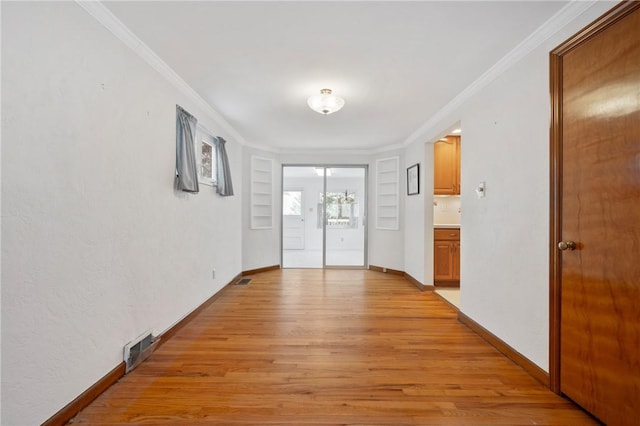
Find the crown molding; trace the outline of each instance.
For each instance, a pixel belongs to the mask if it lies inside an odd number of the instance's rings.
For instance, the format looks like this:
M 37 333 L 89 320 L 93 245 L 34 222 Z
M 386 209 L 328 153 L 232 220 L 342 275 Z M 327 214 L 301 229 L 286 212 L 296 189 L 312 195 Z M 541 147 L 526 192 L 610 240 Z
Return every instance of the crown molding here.
M 262 146 L 257 144 L 246 142 L 244 144 L 247 148 L 251 148 L 253 149 L 271 153 L 274 154 L 279 154 L 283 152 L 283 150 L 279 148 L 276 148 L 268 146 Z
M 308 148 L 292 147 L 268 148 L 247 143 L 247 146 L 264 151 L 270 152 L 283 155 L 291 154 L 296 155 L 311 155 L 332 154 L 343 155 L 366 156 L 376 155 L 401 150 L 406 146 L 401 143 L 390 145 L 374 146 L 366 148 Z
M 391 151 L 398 150 L 402 149 L 408 145 L 401 143 L 397 143 L 397 144 L 381 146 L 372 148 L 370 151 L 371 154 L 378 154 L 385 153 Z
M 324 155 L 347 156 L 370 157 L 372 154 L 372 150 L 366 149 L 348 149 L 326 148 L 290 148 L 286 149 L 282 149 L 280 152 L 281 155 L 294 155 L 317 156 Z
M 280 155 L 318 155 L 333 154 L 345 156 L 346 155 L 360 156 L 367 157 L 391 151 L 395 151 L 403 149 L 403 145 L 399 143 L 391 145 L 377 146 L 369 148 L 304 148 L 292 146 L 278 147 L 263 146 L 247 142 L 245 147 L 268 153 Z
M 246 142 L 245 147 L 263 152 L 281 156 L 292 155 L 310 155 L 312 156 L 328 154 L 345 155 L 370 156 L 373 151 L 368 149 L 354 149 L 348 148 L 344 149 L 340 148 L 309 148 L 290 146 L 278 147 L 264 146 Z
M 420 127 L 411 134 L 402 144 L 405 147 L 421 139 L 430 131 L 435 130 L 435 126 L 452 113 L 479 91 L 484 88 L 540 45 L 597 2 L 599 0 L 572 0 L 515 47 L 472 83 L 449 102 Z
M 148 46 L 141 40 L 125 25 L 105 6 L 99 0 L 76 0 L 76 3 L 100 23 L 122 42 L 160 74 L 183 94 L 189 98 L 194 104 L 210 116 L 222 129 L 242 145 L 246 145 L 247 142 L 219 112 L 216 111 L 164 61 Z

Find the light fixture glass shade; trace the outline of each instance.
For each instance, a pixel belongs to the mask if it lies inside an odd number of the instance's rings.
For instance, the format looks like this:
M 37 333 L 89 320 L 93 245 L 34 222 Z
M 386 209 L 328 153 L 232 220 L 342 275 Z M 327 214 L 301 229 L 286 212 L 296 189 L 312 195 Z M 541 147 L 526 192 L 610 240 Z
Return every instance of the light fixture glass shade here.
M 344 99 L 333 94 L 330 89 L 321 89 L 320 94 L 314 95 L 308 98 L 308 104 L 310 108 L 319 113 L 324 114 L 330 114 L 339 110 L 343 107 L 345 103 Z

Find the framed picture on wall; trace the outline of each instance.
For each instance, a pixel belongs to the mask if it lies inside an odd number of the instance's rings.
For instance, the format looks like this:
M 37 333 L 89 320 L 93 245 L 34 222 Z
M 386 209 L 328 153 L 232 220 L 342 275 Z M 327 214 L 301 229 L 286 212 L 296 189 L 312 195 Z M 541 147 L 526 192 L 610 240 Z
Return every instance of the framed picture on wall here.
M 417 163 L 407 168 L 407 195 L 414 195 L 419 194 L 419 163 Z

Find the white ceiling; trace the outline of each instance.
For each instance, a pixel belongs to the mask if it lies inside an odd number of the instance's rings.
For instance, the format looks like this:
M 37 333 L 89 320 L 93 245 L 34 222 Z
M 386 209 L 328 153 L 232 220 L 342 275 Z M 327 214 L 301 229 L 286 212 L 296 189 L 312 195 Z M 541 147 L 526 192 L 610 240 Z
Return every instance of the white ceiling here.
M 173 69 L 249 143 L 273 149 L 372 149 L 402 143 L 445 105 L 566 4 L 561 1 L 488 2 L 484 1 L 376 2 L 369 1 L 225 2 L 118 1 L 105 3 L 111 12 Z M 325 116 L 309 110 L 306 99 L 326 86 L 344 98 L 347 104 L 341 111 Z

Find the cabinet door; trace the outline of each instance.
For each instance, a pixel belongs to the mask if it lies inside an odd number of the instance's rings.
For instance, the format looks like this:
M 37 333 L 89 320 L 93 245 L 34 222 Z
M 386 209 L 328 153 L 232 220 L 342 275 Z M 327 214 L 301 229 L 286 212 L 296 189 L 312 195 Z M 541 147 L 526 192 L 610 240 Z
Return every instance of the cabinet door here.
M 460 185 L 461 179 L 461 153 L 460 144 L 461 138 L 458 136 L 454 136 L 455 144 L 456 147 L 455 152 L 455 170 L 456 168 L 455 175 L 455 195 L 460 195 L 461 191 Z
M 453 243 L 452 267 L 452 278 L 457 281 L 461 280 L 460 279 L 460 243 L 458 242 Z
M 453 280 L 453 246 L 454 242 L 450 241 L 434 241 L 434 281 L 443 280 Z
M 447 138 L 447 142 L 439 141 L 434 144 L 434 195 L 455 195 L 457 191 L 457 187 L 458 161 L 457 156 L 458 148 L 453 138 Z

